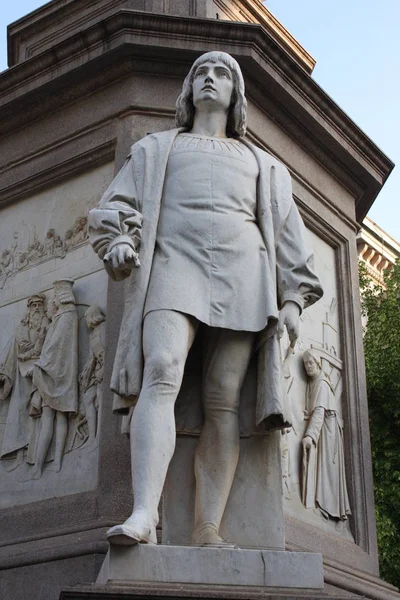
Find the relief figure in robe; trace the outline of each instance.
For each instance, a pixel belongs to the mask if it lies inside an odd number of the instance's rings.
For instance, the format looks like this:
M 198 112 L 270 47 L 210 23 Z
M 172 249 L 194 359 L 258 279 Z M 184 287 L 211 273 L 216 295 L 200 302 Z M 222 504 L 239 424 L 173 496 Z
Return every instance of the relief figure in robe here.
M 40 418 L 40 431 L 38 437 L 32 477 L 37 479 L 41 477 L 46 458 L 53 436 L 55 436 L 55 451 L 54 462 L 57 473 L 61 470 L 62 460 L 68 433 L 68 417 L 77 413 L 78 407 L 78 320 L 74 296 L 72 291 L 73 281 L 69 279 L 54 281 L 54 307 L 55 311 L 48 329 L 39 360 L 34 363 L 32 378 L 34 389 L 31 402 L 31 415 Z
M 320 361 L 314 351 L 306 351 L 303 355 L 304 366 L 309 379 L 306 392 L 306 411 L 309 421 L 302 441 L 303 449 L 303 475 L 302 498 L 303 505 L 307 508 L 317 507 L 325 519 L 330 518 L 345 521 L 351 513 L 348 496 L 345 471 L 343 431 L 343 421 L 339 414 L 337 402 L 328 376 L 323 372 Z
M 124 310 L 111 383 L 114 394 L 114 411 L 126 414 L 134 406 L 130 430 L 134 509 L 127 521 L 108 530 L 109 541 L 116 544 L 155 543 L 159 501 L 176 442 L 174 405 L 182 383 L 187 355 L 198 333 L 202 332 L 203 405 L 204 421 L 195 456 L 196 493 L 193 543 L 199 545 L 230 546 L 218 533 L 235 474 L 239 455 L 239 395 L 252 354 L 257 353 L 259 375 L 254 424 L 264 430 L 290 427 L 281 396 L 278 333 L 287 328 L 292 345 L 297 341 L 300 312 L 321 297 L 322 290 L 313 266 L 313 255 L 302 220 L 292 199 L 290 173 L 279 161 L 246 140 L 246 103 L 243 77 L 237 62 L 224 52 L 210 52 L 198 58 L 190 70 L 177 103 L 176 129 L 148 135 L 133 146 L 124 166 L 104 194 L 98 206 L 89 213 L 89 238 L 112 280 L 126 280 Z
M 44 310 L 44 304 L 45 298 L 43 294 L 34 294 L 28 298 L 26 315 L 17 328 L 15 338 L 11 343 L 4 362 L 0 367 L 0 400 L 5 400 L 9 398 L 9 405 L 5 430 L 0 457 L 2 458 L 29 445 L 31 430 L 30 416 L 31 398 L 34 388 L 32 381 L 33 364 L 39 359 L 41 353 L 49 323 Z
M 89 331 L 90 353 L 89 359 L 85 365 L 83 370 L 79 377 L 80 391 L 83 407 L 83 412 L 86 420 L 88 431 L 88 443 L 91 447 L 96 440 L 97 430 L 97 416 L 99 407 L 101 400 L 101 385 L 103 380 L 104 364 L 104 345 L 101 326 L 105 321 L 105 316 L 100 307 L 93 305 L 88 308 L 85 314 L 86 325 Z

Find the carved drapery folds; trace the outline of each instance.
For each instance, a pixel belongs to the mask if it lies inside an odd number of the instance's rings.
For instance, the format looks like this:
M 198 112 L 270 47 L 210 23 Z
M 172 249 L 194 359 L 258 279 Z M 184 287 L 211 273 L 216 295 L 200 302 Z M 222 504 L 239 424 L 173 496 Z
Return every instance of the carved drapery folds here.
M 98 410 L 101 403 L 101 387 L 104 361 L 103 326 L 106 317 L 98 306 L 87 307 L 83 317 L 79 320 L 83 305 L 78 305 L 73 292 L 73 280 L 63 279 L 55 282 L 53 292 L 48 298 L 43 294 L 35 294 L 28 298 L 26 314 L 17 328 L 14 337 L 9 343 L 0 363 L 0 401 L 8 404 L 3 440 L 0 450 L 0 459 L 7 470 L 13 470 L 25 461 L 32 466 L 29 473 L 30 478 L 36 479 L 40 478 L 46 463 L 53 462 L 52 470 L 61 471 L 64 454 L 82 446 L 95 446 L 97 439 L 97 426 Z M 79 342 L 80 338 L 89 340 L 89 354 L 84 367 L 79 375 Z M 79 329 L 82 334 L 79 339 Z
M 104 347 L 101 333 L 101 326 L 105 321 L 105 316 L 101 309 L 97 306 L 90 306 L 85 314 L 86 325 L 89 331 L 90 349 L 90 355 L 79 378 L 81 403 L 80 410 L 82 417 L 79 426 L 80 427 L 87 423 L 87 438 L 88 442 L 91 446 L 95 443 L 97 434 L 97 419 L 98 411 L 101 400 L 102 386 L 104 367 Z
M 303 354 L 304 367 L 308 377 L 308 382 L 306 390 L 305 417 L 307 424 L 302 442 L 303 448 L 302 479 L 302 502 L 305 508 L 317 508 L 325 519 L 346 520 L 351 513 L 347 489 L 345 470 L 343 432 L 343 421 L 339 413 L 341 373 L 339 361 L 323 350 L 310 349 Z M 328 362 L 330 369 L 336 376 L 336 382 L 323 370 L 322 361 Z
M 281 442 L 281 457 L 284 501 L 287 514 L 308 524 L 321 528 L 325 531 L 353 541 L 350 516 L 351 511 L 345 474 L 344 425 L 342 410 L 344 364 L 340 357 L 339 308 L 333 285 L 325 298 L 323 309 L 311 315 L 311 319 L 303 323 L 303 331 L 294 350 L 290 350 L 288 339 L 281 339 L 282 383 L 292 420 L 292 428 L 282 431 Z

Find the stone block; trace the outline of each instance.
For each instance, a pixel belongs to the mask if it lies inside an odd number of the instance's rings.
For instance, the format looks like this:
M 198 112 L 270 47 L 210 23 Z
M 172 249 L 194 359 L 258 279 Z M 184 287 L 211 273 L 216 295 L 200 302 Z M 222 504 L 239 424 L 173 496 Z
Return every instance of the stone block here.
M 111 546 L 97 580 L 98 585 L 114 584 L 119 581 L 127 583 L 142 582 L 217 585 L 323 589 L 322 555 L 313 553 L 264 550 L 252 550 L 179 546 L 149 545 L 139 544 L 131 547 Z

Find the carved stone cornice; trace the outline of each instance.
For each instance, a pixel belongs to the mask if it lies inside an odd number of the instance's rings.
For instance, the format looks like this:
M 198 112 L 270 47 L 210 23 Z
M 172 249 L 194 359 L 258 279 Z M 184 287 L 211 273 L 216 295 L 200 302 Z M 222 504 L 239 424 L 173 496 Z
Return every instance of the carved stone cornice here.
M 183 74 L 192 60 L 201 52 L 220 48 L 233 54 L 240 62 L 247 79 L 257 82 L 258 94 L 257 102 L 301 144 L 343 183 L 355 196 L 357 221 L 361 222 L 393 167 L 392 163 L 331 99 L 262 25 L 216 20 L 153 14 L 129 10 L 120 10 L 83 29 L 38 55 L 0 74 L 0 136 L 6 135 L 53 110 L 135 70 L 146 70 L 160 73 Z
M 373 282 L 384 287 L 384 274 L 390 270 L 394 264 L 400 257 L 400 244 L 383 230 L 373 221 L 367 217 L 364 221 L 361 229 L 357 237 L 357 245 L 359 260 L 366 266 L 368 274 Z
M 269 32 L 307 72 L 311 73 L 315 65 L 315 60 L 274 16 L 260 0 L 195 0 L 176 4 L 163 0 L 82 0 L 78 3 L 74 0 L 54 0 L 8 26 L 8 63 L 10 67 L 39 54 L 53 45 L 56 38 L 60 41 L 93 23 L 100 14 L 103 19 L 112 13 L 124 8 L 144 11 L 148 13 L 167 14 L 183 17 L 190 16 L 199 18 L 222 19 L 241 22 L 258 23 L 264 26 Z

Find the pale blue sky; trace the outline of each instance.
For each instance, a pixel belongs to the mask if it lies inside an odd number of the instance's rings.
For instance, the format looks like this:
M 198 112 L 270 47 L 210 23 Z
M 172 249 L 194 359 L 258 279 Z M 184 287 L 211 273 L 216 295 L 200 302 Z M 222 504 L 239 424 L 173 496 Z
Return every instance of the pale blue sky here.
M 399 167 L 395 169 L 372 207 L 369 216 L 400 243 L 400 109 L 400 39 L 399 35 L 400 19 L 400 0 L 337 0 L 267 0 L 266 5 L 270 10 L 317 61 L 313 76 L 315 80 L 364 131 Z M 45 4 L 39 0 L 18 0 L 0 8 L 0 71 L 7 68 L 6 25 Z

